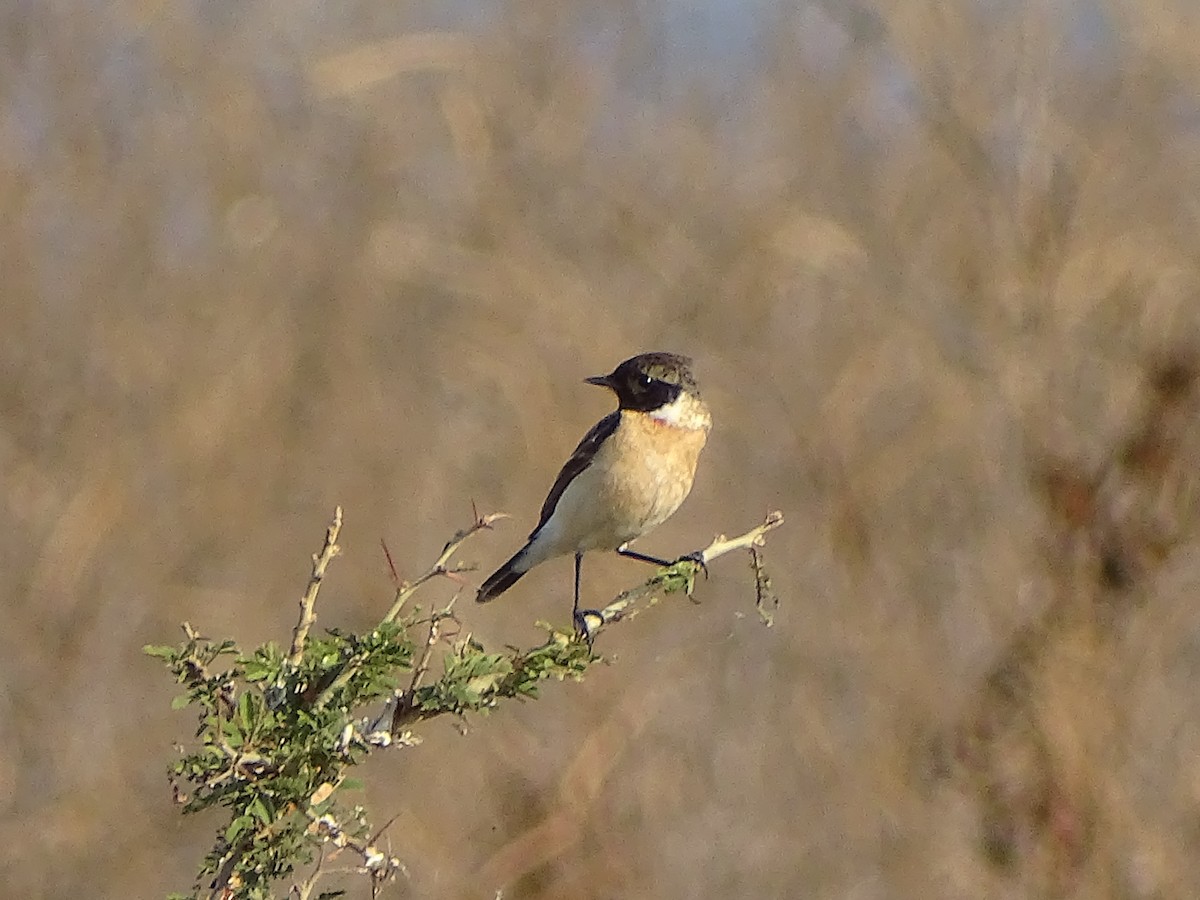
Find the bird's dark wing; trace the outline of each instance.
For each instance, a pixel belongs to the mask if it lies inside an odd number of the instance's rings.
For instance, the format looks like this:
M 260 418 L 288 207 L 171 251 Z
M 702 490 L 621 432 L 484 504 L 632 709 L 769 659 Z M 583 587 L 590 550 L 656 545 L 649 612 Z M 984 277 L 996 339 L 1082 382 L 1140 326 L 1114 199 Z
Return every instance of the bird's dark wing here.
M 601 419 L 582 439 L 559 473 L 542 507 L 538 524 L 530 534 L 531 540 L 545 524 L 553 513 L 559 500 L 573 479 L 589 466 L 601 445 L 616 429 L 620 421 L 620 411 L 617 410 Z

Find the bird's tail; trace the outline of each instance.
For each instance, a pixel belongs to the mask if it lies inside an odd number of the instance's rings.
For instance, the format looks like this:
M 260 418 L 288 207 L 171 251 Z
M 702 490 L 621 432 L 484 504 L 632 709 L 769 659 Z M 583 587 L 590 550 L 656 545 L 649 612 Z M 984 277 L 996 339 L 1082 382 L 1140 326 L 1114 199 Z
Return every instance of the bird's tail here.
M 488 602 L 511 588 L 531 567 L 527 560 L 529 545 L 527 544 L 488 578 L 483 583 L 476 597 L 476 602 L 481 603 Z

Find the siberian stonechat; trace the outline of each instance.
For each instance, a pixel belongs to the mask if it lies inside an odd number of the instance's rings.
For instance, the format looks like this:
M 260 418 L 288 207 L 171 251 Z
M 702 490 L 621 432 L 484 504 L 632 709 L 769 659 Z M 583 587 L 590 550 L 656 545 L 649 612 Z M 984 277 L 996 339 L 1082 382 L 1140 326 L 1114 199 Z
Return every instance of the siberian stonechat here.
M 664 522 L 677 510 L 692 488 L 697 463 L 712 425 L 711 415 L 700 394 L 687 357 L 659 352 L 638 355 L 621 363 L 611 374 L 584 379 L 587 383 L 612 389 L 618 401 L 618 409 L 602 419 L 586 434 L 560 472 L 541 509 L 540 519 L 524 546 L 484 582 L 475 599 L 484 603 L 502 594 L 533 567 L 549 559 L 573 552 L 575 565 L 574 615 L 577 625 L 582 621 L 579 609 L 580 568 L 584 553 L 591 550 L 613 550 L 624 556 L 664 566 L 672 562 L 631 551 L 628 544 Z

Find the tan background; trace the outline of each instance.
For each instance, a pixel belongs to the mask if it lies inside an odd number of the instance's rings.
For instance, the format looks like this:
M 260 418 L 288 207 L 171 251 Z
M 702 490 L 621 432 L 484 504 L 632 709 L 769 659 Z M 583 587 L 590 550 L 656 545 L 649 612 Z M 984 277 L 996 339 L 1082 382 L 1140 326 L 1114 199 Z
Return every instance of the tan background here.
M 515 516 L 463 554 L 490 567 L 519 545 L 560 462 L 610 401 L 579 381 L 647 348 L 692 353 L 717 422 L 692 499 L 644 548 L 671 555 L 752 525 L 776 506 L 789 515 L 768 553 L 783 606 L 772 631 L 758 625 L 743 561 L 721 560 L 695 606 L 675 602 L 604 637 L 615 664 L 488 718 L 430 726 L 425 745 L 371 763 L 367 800 L 411 870 L 411 896 L 504 897 L 1192 897 L 1200 895 L 1200 733 L 1193 355 L 1198 335 L 1200 21 L 1188 2 L 755 4 L 753 39 L 726 79 L 687 48 L 687 19 L 638 2 L 495 3 L 468 27 L 416 4 L 98 3 L 9 3 L 0 33 L 0 507 L 5 523 L 0 651 L 0 882 L 7 897 L 152 897 L 187 887 L 216 820 L 179 820 L 163 770 L 191 725 L 141 644 L 175 640 L 179 621 L 248 643 L 284 637 L 331 507 L 345 506 L 344 549 L 320 598 L 321 624 L 363 628 L 390 602 L 381 536 L 408 575 L 420 570 L 477 503 Z M 462 610 L 466 625 L 490 645 L 535 641 L 535 618 L 566 619 L 570 563 L 533 573 L 500 603 Z M 590 560 L 586 590 L 602 598 L 644 574 L 634 562 Z M 994 676 L 1011 659 L 1027 680 L 1014 700 Z M 1065 603 L 1067 625 L 1038 624 Z

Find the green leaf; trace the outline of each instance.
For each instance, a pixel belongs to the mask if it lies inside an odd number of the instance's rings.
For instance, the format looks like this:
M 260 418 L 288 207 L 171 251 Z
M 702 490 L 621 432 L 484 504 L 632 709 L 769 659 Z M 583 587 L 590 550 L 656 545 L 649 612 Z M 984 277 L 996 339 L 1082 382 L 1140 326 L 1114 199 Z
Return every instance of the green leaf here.
M 163 645 L 156 645 L 148 644 L 143 646 L 142 651 L 146 655 L 157 658 L 172 660 L 176 657 L 177 651 L 175 647 Z
M 272 821 L 273 816 L 261 796 L 256 796 L 250 803 L 247 808 L 247 812 L 264 824 L 268 824 Z
M 255 682 L 265 680 L 273 674 L 274 666 L 257 659 L 243 661 L 243 674 L 245 679 L 250 682 Z
M 191 704 L 192 700 L 189 694 L 182 695 L 179 695 L 173 698 L 170 705 L 172 710 L 179 710 L 184 708 Z
M 226 843 L 232 846 L 238 839 L 243 834 L 250 830 L 254 827 L 254 821 L 252 817 L 248 815 L 244 815 L 234 819 L 225 831 L 225 839 Z
M 238 702 L 238 715 L 239 723 L 243 731 L 247 732 L 251 730 L 254 710 L 253 705 L 254 700 L 253 696 L 249 691 L 245 691 L 240 696 Z
M 469 679 L 465 686 L 467 696 L 471 698 L 472 702 L 479 702 L 484 695 L 491 692 L 504 673 L 497 671 L 477 675 Z

